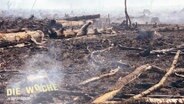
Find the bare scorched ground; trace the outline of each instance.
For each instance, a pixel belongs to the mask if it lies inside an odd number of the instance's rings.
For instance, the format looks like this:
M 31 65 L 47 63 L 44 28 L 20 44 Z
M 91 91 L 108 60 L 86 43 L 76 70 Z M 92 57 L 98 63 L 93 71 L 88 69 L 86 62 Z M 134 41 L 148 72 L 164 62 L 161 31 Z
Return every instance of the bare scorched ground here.
M 56 73 L 59 73 L 57 80 L 59 79 L 58 83 L 59 87 L 59 91 L 40 93 L 28 100 L 9 100 L 6 94 L 6 87 L 12 83 L 17 83 L 10 80 L 20 80 L 20 76 L 19 73 L 10 73 L 4 72 L 0 73 L 0 99 L 1 103 L 7 104 L 12 103 L 16 104 L 17 103 L 27 104 L 31 103 L 35 104 L 39 103 L 46 104 L 54 103 L 53 104 L 59 103 L 74 104 L 88 104 L 92 101 L 97 97 L 110 89 L 116 82 L 119 78 L 124 76 L 133 71 L 137 67 L 141 65 L 146 64 L 156 65 L 164 69 L 169 68 L 172 62 L 174 55 L 151 55 L 144 57 L 136 55 L 137 51 L 127 50 L 122 50 L 116 46 L 119 44 L 129 47 L 140 47 L 145 48 L 149 46 L 149 43 L 135 41 L 135 35 L 132 31 L 128 31 L 118 30 L 120 31 L 117 35 L 107 36 L 109 35 L 95 36 L 84 36 L 80 38 L 60 39 L 48 39 L 44 45 L 45 48 L 40 48 L 33 45 L 20 48 L 16 47 L 12 48 L 10 47 L 1 49 L 0 53 L 1 71 L 5 70 L 8 71 L 17 71 L 24 72 L 24 70 L 32 70 L 30 69 L 25 69 L 25 64 L 40 60 L 40 66 L 46 66 L 43 64 L 52 64 L 51 60 L 52 61 L 56 61 L 59 68 Z M 147 71 L 142 74 L 139 78 L 127 85 L 125 87 L 114 99 L 127 98 L 124 94 L 138 94 L 143 91 L 157 83 L 162 78 L 164 74 L 155 72 Z M 153 45 L 153 49 L 162 49 L 174 47 L 183 43 L 184 39 L 184 32 L 165 32 L 161 34 L 165 37 L 159 41 L 154 41 Z M 184 95 L 184 84 L 183 79 L 175 76 L 171 76 L 164 87 L 155 92 L 150 94 L 165 95 Z M 119 65 L 121 69 L 116 75 L 99 80 L 88 84 L 83 86 L 77 85 L 81 82 L 85 80 L 108 72 L 112 69 L 117 68 Z M 91 55 L 92 53 L 98 50 L 102 50 L 112 46 L 113 48 L 102 53 L 98 52 L 92 59 Z M 178 68 L 184 68 L 183 56 L 180 56 L 179 61 L 177 65 Z M 119 64 L 117 63 L 120 62 L 128 65 Z M 41 57 L 39 56 L 35 58 L 36 55 L 41 55 Z M 97 62 L 94 62 L 94 57 Z

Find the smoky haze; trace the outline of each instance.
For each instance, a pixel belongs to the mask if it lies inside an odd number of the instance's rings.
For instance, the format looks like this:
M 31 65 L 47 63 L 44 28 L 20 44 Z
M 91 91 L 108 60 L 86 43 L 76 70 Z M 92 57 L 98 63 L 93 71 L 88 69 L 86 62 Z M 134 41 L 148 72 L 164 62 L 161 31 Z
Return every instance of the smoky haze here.
M 123 17 L 124 15 L 124 0 L 1 0 L 0 3 L 1 4 L 0 9 L 1 10 L 0 15 L 11 15 L 24 17 L 28 17 L 32 14 L 40 18 L 47 17 L 53 18 L 55 17 L 53 16 L 62 18 L 66 14 L 70 14 L 70 16 L 82 15 L 89 14 L 95 14 L 99 13 L 103 15 L 111 14 L 111 16 L 118 17 Z M 165 22 L 174 23 L 182 23 L 183 19 L 179 17 L 183 17 L 184 7 L 184 0 L 127 0 L 128 7 L 128 11 L 130 15 L 135 17 L 143 15 L 142 11 L 145 9 L 149 9 L 152 13 L 151 16 L 158 17 L 160 17 L 160 20 L 165 23 Z
M 94 1 L 88 0 L 1 0 L 0 2 L 1 6 L 0 8 L 3 9 L 32 9 L 33 4 L 34 5 L 34 9 L 67 9 L 71 10 L 76 9 L 86 9 L 83 11 L 90 10 L 94 10 L 96 9 L 101 10 L 123 9 L 124 7 L 123 2 L 124 4 L 124 0 L 92 0 Z M 135 10 L 143 8 L 146 8 L 154 10 L 165 9 L 165 10 L 178 9 L 182 9 L 182 8 L 184 5 L 184 1 L 182 0 L 140 0 L 128 0 L 128 4 L 131 9 L 135 9 Z M 35 1 L 35 6 L 34 4 Z

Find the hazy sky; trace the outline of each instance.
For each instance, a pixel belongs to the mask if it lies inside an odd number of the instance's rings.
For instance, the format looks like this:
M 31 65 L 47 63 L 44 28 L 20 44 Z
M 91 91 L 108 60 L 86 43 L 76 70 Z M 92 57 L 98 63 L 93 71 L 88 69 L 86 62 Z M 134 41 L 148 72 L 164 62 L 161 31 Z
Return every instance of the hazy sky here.
M 33 9 L 69 9 L 73 10 L 77 9 L 88 10 L 106 10 L 123 9 L 124 7 L 124 0 L 36 0 L 36 2 Z M 129 10 L 145 9 L 147 8 L 153 10 L 165 9 L 166 10 L 174 9 L 181 10 L 183 7 L 184 9 L 184 0 L 127 0 L 128 4 Z M 14 9 L 31 9 L 33 5 L 35 0 L 0 0 L 0 9 L 9 9 L 7 8 Z

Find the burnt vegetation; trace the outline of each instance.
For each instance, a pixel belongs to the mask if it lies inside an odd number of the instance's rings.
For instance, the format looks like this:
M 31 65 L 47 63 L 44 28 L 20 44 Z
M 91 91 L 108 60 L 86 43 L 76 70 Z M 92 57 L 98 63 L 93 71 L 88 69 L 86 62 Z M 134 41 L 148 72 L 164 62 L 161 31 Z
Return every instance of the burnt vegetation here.
M 132 21 L 133 17 L 128 15 L 127 1 L 125 0 L 125 19 L 118 23 L 112 23 L 109 13 L 107 17 L 103 17 L 99 14 L 63 18 L 61 19 L 38 19 L 33 15 L 28 18 L 19 17 L 9 18 L 1 17 L 0 20 L 0 89 L 0 102 L 5 104 L 18 103 L 39 103 L 48 104 L 52 103 L 81 104 L 87 104 L 91 103 L 98 104 L 150 104 L 184 104 L 184 67 L 183 63 L 184 35 L 184 26 L 177 24 L 162 24 L 158 17 L 152 17 L 149 23 L 140 23 Z M 11 85 L 12 79 L 16 80 L 20 80 L 24 70 L 27 70 L 22 66 L 26 65 L 28 58 L 30 63 L 36 60 L 41 60 L 35 65 L 47 67 L 46 65 L 54 64 L 50 58 L 53 59 L 58 62 L 57 72 L 62 73 L 60 76 L 54 75 L 49 77 L 58 76 L 63 82 L 59 82 L 59 90 L 45 93 L 44 92 L 37 94 L 33 98 L 26 100 L 9 100 L 6 94 L 6 89 L 8 85 Z M 31 59 L 32 56 L 45 53 L 49 58 L 42 57 L 37 57 L 37 59 Z M 152 13 L 146 9 L 144 11 L 144 16 L 150 15 Z M 145 17 L 136 17 L 140 19 Z M 101 24 L 107 24 L 104 26 Z M 47 69 L 48 72 L 51 69 Z

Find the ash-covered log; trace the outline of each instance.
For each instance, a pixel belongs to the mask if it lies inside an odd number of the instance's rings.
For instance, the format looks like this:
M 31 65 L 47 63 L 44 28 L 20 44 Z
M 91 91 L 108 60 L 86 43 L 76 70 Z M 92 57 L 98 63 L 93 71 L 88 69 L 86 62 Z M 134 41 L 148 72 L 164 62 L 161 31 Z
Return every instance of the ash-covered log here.
M 42 31 L 38 30 L 36 31 L 27 31 L 23 32 L 11 33 L 0 33 L 0 47 L 5 47 L 18 44 L 23 43 L 30 42 L 34 42 L 36 44 L 41 44 L 42 40 L 43 40 L 44 34 Z
M 74 17 L 66 18 L 63 20 L 73 21 L 86 20 L 95 19 L 100 18 L 100 14 L 96 14 L 94 15 L 90 15 L 78 16 Z

